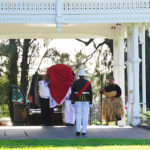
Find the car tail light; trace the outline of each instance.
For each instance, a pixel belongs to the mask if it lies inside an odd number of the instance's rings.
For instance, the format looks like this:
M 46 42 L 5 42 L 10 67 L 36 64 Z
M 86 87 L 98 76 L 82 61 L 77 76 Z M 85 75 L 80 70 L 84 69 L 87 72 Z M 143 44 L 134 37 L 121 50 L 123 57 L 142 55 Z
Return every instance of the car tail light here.
M 29 100 L 32 102 L 33 100 L 33 98 L 30 94 Z

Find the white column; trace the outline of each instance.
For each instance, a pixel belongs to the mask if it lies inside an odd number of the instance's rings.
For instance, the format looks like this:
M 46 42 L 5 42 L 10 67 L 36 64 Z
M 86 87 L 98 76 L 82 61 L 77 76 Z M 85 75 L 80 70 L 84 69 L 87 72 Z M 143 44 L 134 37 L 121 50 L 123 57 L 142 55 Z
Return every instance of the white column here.
M 56 3 L 56 14 L 57 12 L 56 21 L 56 25 L 58 33 L 62 32 L 61 31 L 63 20 L 62 12 L 63 10 L 62 11 L 63 7 L 63 1 L 61 0 L 57 0 Z
M 121 96 L 123 101 L 124 107 L 125 105 L 125 84 L 124 69 L 125 68 L 124 63 L 124 39 L 122 35 L 121 34 L 116 38 L 114 40 L 113 46 L 114 44 L 113 53 L 114 56 L 113 57 L 114 62 L 113 67 L 113 73 L 115 81 L 115 83 L 117 83 L 121 88 L 122 92 L 122 96 Z M 125 115 L 122 120 L 117 123 L 120 125 L 125 125 Z
M 139 65 L 140 61 L 139 56 L 138 39 L 138 26 L 137 24 L 133 24 L 132 37 L 132 55 L 133 53 L 132 60 L 131 59 L 133 66 L 132 70 L 133 68 L 133 126 L 139 125 L 140 123 L 140 112 L 139 97 Z
M 141 32 L 141 37 L 142 51 L 142 95 L 143 109 L 143 118 L 145 124 L 146 121 L 146 77 L 145 62 L 145 27 L 146 26 L 142 25 Z
M 128 91 L 128 99 L 127 114 L 127 123 L 128 125 L 132 125 L 133 123 L 133 116 L 132 118 L 133 114 L 133 75 L 132 64 L 131 60 L 132 56 L 132 34 L 130 30 L 130 27 L 128 27 L 127 32 L 127 47 L 128 45 L 127 50 L 127 64 L 126 62 L 127 66 L 127 75 Z

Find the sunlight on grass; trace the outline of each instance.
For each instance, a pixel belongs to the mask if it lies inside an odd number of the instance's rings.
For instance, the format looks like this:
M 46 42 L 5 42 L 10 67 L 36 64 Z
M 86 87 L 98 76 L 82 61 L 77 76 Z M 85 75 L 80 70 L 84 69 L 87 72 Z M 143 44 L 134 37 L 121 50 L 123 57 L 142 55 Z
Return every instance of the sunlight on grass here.
M 31 150 L 81 150 L 79 149 L 84 150 L 149 150 L 150 148 L 150 146 L 102 146 L 90 147 L 92 146 L 86 147 L 87 146 L 83 147 L 82 146 L 72 147 L 62 147 L 46 146 L 47 147 L 42 146 L 44 147 L 40 147 L 36 148 L 38 147 L 34 148 L 36 147 L 32 148 L 34 147 L 24 148 L 0 148 L 0 150 L 28 150 L 26 149 Z
M 149 150 L 150 148 L 150 139 L 100 139 L 96 138 L 98 139 L 63 139 L 51 140 L 53 139 L 45 140 L 38 140 L 34 139 L 22 140 L 1 140 L 0 143 L 0 150 L 42 150 L 81 150 L 79 149 L 86 150 Z

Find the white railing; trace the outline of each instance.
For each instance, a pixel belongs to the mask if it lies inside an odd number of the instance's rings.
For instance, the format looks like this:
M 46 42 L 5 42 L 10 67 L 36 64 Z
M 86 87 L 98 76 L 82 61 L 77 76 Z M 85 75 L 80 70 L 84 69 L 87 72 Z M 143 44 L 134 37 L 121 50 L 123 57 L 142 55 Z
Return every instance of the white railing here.
M 130 12 L 145 11 L 150 10 L 150 0 L 63 0 L 64 9 L 64 13 L 74 13 L 72 14 L 83 12 L 100 12 L 98 13 L 105 12 L 118 12 L 123 11 Z
M 26 13 L 24 12 L 30 13 L 34 12 L 43 13 L 48 13 L 48 12 L 52 13 L 52 14 L 56 12 L 56 0 L 0 0 L 0 14 L 3 13 Z
M 149 11 L 150 9 L 150 0 L 62 0 L 63 2 L 62 10 L 63 14 L 74 14 L 85 13 L 89 12 L 90 13 L 95 12 L 93 13 L 110 12 L 128 12 Z M 58 0 L 0 0 L 0 14 L 5 13 L 31 13 L 35 12 L 40 13 L 50 13 L 52 14 L 56 13 L 57 6 L 56 5 L 56 1 Z

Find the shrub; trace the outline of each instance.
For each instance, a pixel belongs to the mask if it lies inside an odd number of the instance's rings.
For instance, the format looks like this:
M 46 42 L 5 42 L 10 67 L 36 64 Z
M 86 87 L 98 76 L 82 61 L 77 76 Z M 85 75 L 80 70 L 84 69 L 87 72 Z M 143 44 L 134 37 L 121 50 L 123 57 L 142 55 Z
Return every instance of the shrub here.
M 4 104 L 8 104 L 9 100 L 9 83 L 7 78 L 5 77 L 7 76 L 1 76 L 0 79 L 0 105 Z
M 9 116 L 9 111 L 8 104 L 2 104 L 4 105 L 0 105 L 0 117 L 9 117 L 10 115 Z
M 150 109 L 148 112 L 147 110 L 146 117 L 147 115 L 146 124 L 149 125 L 150 125 Z

